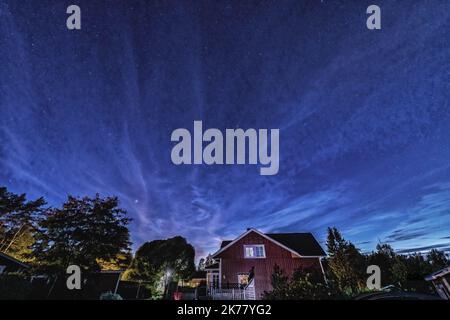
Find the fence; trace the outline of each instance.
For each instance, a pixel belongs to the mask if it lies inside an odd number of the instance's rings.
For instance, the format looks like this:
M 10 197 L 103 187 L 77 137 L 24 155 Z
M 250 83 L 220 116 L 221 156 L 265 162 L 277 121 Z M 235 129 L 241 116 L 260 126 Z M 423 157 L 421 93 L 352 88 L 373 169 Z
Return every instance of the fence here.
M 209 295 L 215 300 L 255 300 L 256 294 L 255 296 L 255 291 L 254 280 L 252 279 L 249 284 L 245 286 L 241 284 L 233 283 L 227 283 L 220 286 L 210 286 L 209 291 Z

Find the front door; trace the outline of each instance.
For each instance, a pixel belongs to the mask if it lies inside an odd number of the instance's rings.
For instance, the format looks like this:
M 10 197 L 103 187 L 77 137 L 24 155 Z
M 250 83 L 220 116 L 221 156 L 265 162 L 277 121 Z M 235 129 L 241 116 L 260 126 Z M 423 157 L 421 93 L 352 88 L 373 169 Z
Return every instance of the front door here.
M 208 287 L 211 288 L 218 288 L 219 286 L 219 273 L 217 272 L 212 272 L 208 273 Z

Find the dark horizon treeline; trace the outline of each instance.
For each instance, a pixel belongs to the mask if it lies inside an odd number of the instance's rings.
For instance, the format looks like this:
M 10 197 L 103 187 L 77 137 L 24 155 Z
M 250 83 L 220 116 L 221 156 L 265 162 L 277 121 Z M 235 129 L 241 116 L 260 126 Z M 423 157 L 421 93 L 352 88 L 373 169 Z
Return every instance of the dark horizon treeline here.
M 379 267 L 381 272 L 381 287 L 393 286 L 395 290 L 427 294 L 436 294 L 433 285 L 425 280 L 426 276 L 447 266 L 449 262 L 444 252 L 434 249 L 430 250 L 425 256 L 419 253 L 415 253 L 407 255 L 397 254 L 388 243 L 379 243 L 376 247 L 376 251 L 364 254 L 352 243 L 344 239 L 339 231 L 335 228 L 328 228 L 328 232 L 326 245 L 327 249 L 327 257 L 323 260 L 325 275 L 315 269 L 297 269 L 291 277 L 286 276 L 283 270 L 275 265 L 272 276 L 273 291 L 265 293 L 265 298 L 281 300 L 286 299 L 346 299 L 354 297 L 365 292 L 370 291 L 367 287 L 367 280 L 370 275 L 366 272 L 368 266 L 375 265 Z
M 27 200 L 26 195 L 9 192 L 6 187 L 0 187 L 0 250 L 31 266 L 32 272 L 50 275 L 59 275 L 65 273 L 67 266 L 74 264 L 80 266 L 82 270 L 89 273 L 101 270 L 125 270 L 124 279 L 132 281 L 149 281 L 148 287 L 155 292 L 160 291 L 159 296 L 166 297 L 168 282 L 189 278 L 195 270 L 194 263 L 195 249 L 182 237 L 146 242 L 138 249 L 133 257 L 128 226 L 131 220 L 124 209 L 120 208 L 118 197 L 81 197 L 68 196 L 66 201 L 59 207 L 49 207 L 43 197 L 33 200 Z M 290 278 L 286 277 L 282 270 L 275 268 L 272 280 L 274 291 L 265 295 L 271 299 L 289 299 L 339 297 L 351 297 L 366 290 L 366 269 L 368 265 L 378 265 L 381 270 L 381 280 L 383 285 L 394 285 L 404 290 L 431 293 L 431 286 L 423 280 L 425 276 L 446 266 L 448 262 L 444 253 L 433 248 L 426 257 L 420 254 L 401 255 L 396 253 L 389 244 L 378 244 L 375 252 L 363 255 L 358 248 L 349 241 L 345 240 L 336 228 L 328 228 L 327 255 L 324 264 L 327 279 L 325 283 L 322 276 L 306 270 L 299 270 Z

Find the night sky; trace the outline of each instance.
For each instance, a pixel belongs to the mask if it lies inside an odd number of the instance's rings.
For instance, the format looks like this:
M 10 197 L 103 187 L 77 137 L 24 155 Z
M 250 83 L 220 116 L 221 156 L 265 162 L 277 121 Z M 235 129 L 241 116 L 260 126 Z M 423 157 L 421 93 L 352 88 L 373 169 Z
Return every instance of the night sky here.
M 327 226 L 336 226 L 363 251 L 370 251 L 380 242 L 390 242 L 400 253 L 435 248 L 450 250 L 450 1 L 153 1 L 71 1 L 0 0 L 0 183 L 14 192 L 26 192 L 31 199 L 43 195 L 51 205 L 60 205 L 68 195 L 117 195 L 134 220 L 130 226 L 134 248 L 146 241 L 178 235 L 184 236 L 196 247 L 197 257 L 215 251 L 221 239 L 233 238 L 252 226 L 266 232 L 313 232 L 323 245 Z M 173 166 L 170 156 L 174 143 L 170 141 L 171 132 L 177 128 L 193 129 L 193 120 L 202 120 L 204 128 L 280 128 L 280 169 L 276 176 L 260 176 L 258 165 Z M 66 7 L 71 4 L 80 5 L 82 13 L 82 31 L 69 31 L 66 27 Z M 380 5 L 382 12 L 382 30 L 369 31 L 366 27 L 366 7 L 371 4 Z

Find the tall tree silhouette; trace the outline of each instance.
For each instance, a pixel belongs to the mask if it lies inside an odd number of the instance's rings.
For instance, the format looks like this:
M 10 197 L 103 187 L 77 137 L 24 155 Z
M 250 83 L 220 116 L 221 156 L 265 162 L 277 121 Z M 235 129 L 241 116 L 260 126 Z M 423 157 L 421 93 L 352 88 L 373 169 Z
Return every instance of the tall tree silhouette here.
M 351 294 L 358 291 L 363 284 L 363 274 L 365 270 L 364 265 L 365 261 L 364 257 L 354 245 L 350 242 L 345 240 L 336 228 L 328 228 L 327 246 L 329 258 L 328 259 L 328 265 L 341 291 Z
M 39 234 L 33 252 L 37 259 L 38 267 L 62 271 L 72 264 L 76 264 L 86 270 L 94 271 L 100 269 L 99 261 L 112 261 L 122 254 L 128 254 L 130 248 L 129 231 L 127 227 L 130 220 L 126 215 L 126 211 L 118 207 L 119 203 L 116 197 L 101 198 L 98 194 L 93 198 L 86 197 L 80 198 L 69 196 L 66 202 L 59 208 L 48 210 L 46 217 L 39 222 Z
M 27 238 L 32 245 L 32 234 L 34 230 L 36 222 L 45 209 L 46 202 L 42 197 L 32 201 L 26 200 L 26 194 L 22 194 L 18 195 L 8 191 L 6 187 L 0 187 L 0 252 L 21 254 L 23 250 L 27 250 L 27 245 L 23 246 Z M 22 244 L 15 248 L 13 247 L 20 241 Z

